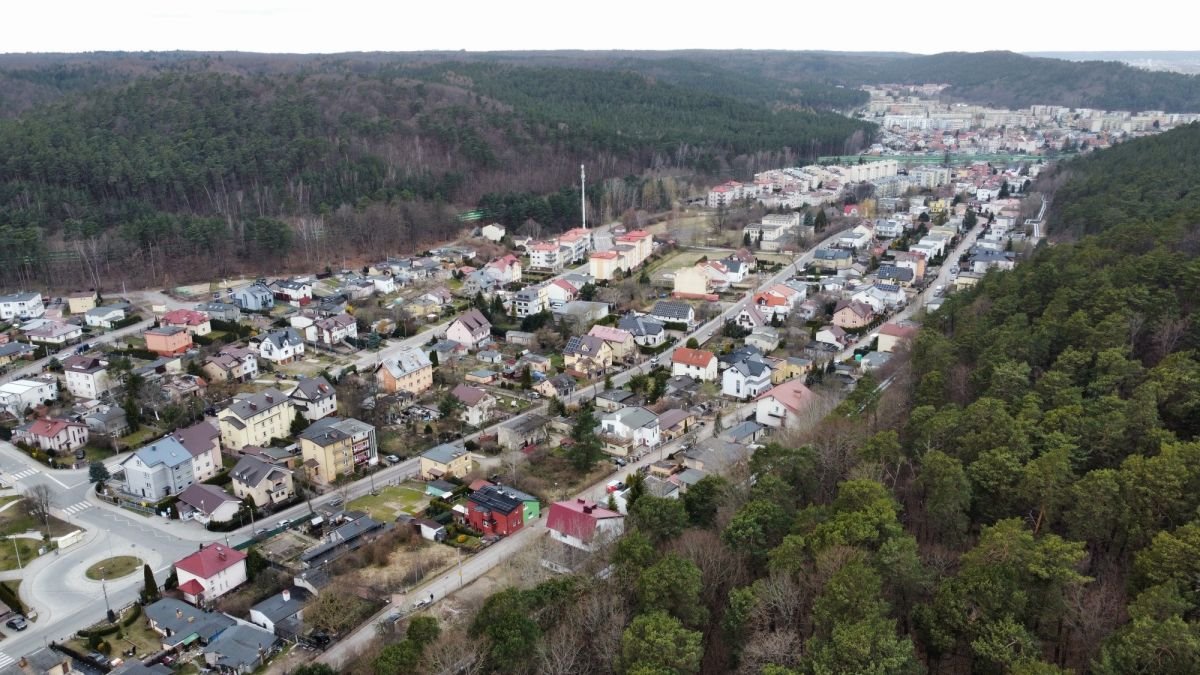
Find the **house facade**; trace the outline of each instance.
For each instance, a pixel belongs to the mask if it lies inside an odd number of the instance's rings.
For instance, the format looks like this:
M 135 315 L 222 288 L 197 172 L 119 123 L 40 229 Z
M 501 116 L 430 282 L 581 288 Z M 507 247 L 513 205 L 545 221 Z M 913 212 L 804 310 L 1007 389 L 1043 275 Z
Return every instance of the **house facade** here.
M 461 315 L 453 321 L 447 329 L 446 338 L 467 346 L 471 350 L 491 339 L 491 324 L 478 309 L 471 309 Z
M 377 463 L 377 440 L 374 426 L 351 418 L 325 417 L 315 422 L 299 435 L 303 465 L 311 479 L 330 484 L 340 476 L 356 472 L 360 467 Z
M 661 440 L 658 416 L 646 408 L 640 407 L 627 407 L 615 412 L 603 415 L 600 419 L 600 433 L 604 438 L 606 451 L 614 455 L 625 456 L 639 449 L 658 447 Z
M 293 328 L 289 327 L 270 331 L 262 338 L 259 344 L 259 357 L 276 364 L 286 364 L 300 359 L 305 354 L 305 346 L 302 336 Z
M 156 501 L 168 496 L 179 493 L 196 482 L 193 472 L 192 455 L 175 437 L 167 436 L 139 449 L 121 463 L 125 476 L 124 489 L 126 493 Z
M 20 292 L 0 296 L 0 320 L 25 320 L 39 318 L 45 314 L 45 308 L 40 292 Z
M 192 348 L 193 344 L 192 336 L 186 329 L 178 327 L 158 327 L 149 329 L 143 334 L 147 349 L 163 356 L 172 356 L 182 354 Z
M 302 378 L 288 396 L 301 414 L 311 422 L 333 414 L 337 411 L 337 393 L 333 386 L 321 375 L 314 378 Z
M 53 401 L 59 398 L 59 387 L 57 379 L 51 376 L 37 376 L 39 377 L 19 379 L 0 385 L 0 413 L 6 413 L 18 419 L 23 419 L 26 409 L 35 408 L 48 401 Z
M 109 375 L 107 370 L 108 362 L 98 358 L 82 356 L 72 356 L 63 360 L 62 364 L 66 388 L 75 398 L 90 399 L 96 399 L 117 385 Z
M 241 458 L 231 472 L 233 493 L 240 499 L 250 498 L 260 507 L 284 503 L 295 495 L 294 484 L 292 471 L 284 467 L 266 462 L 256 457 L 247 455 Z
M 205 419 L 193 425 L 175 430 L 171 435 L 183 445 L 192 456 L 192 471 L 196 481 L 203 481 L 214 476 L 223 468 L 221 456 L 220 434 L 218 429 Z
M 41 418 L 15 430 L 13 434 L 13 440 L 23 441 L 44 451 L 59 453 L 71 452 L 86 445 L 89 435 L 88 427 L 84 424 L 63 419 L 47 418 Z
M 514 533 L 522 528 L 524 523 L 524 503 L 517 498 L 507 494 L 499 486 L 489 485 L 473 492 L 468 498 L 467 511 L 467 522 L 473 528 L 487 535 L 497 535 L 506 536 Z
M 496 404 L 496 398 L 483 389 L 463 384 L 460 384 L 453 389 L 451 393 L 463 406 L 459 414 L 460 419 L 471 426 L 482 427 L 485 421 L 490 418 Z
M 198 604 L 203 601 L 212 601 L 239 587 L 248 581 L 246 561 L 247 554 L 218 542 L 203 547 L 198 551 L 176 562 L 174 566 L 178 581 L 178 588 L 191 601 Z
M 588 552 L 595 551 L 620 537 L 624 532 L 624 516 L 618 512 L 601 507 L 594 502 L 582 498 L 568 501 L 555 502 L 551 506 L 547 520 L 547 527 L 553 539 L 574 548 Z
M 186 309 L 178 309 L 165 313 L 160 320 L 160 326 L 170 326 L 181 327 L 194 336 L 201 336 L 206 335 L 212 331 L 210 317 L 204 312 Z
M 233 290 L 230 295 L 233 303 L 243 310 L 254 311 L 264 311 L 272 309 L 275 303 L 274 293 L 264 283 L 256 282 Z
M 407 392 L 411 394 L 419 394 L 429 389 L 433 383 L 433 367 L 428 355 L 418 349 L 408 349 L 400 352 L 393 358 L 384 360 L 377 371 L 376 377 L 382 389 L 388 393 Z
M 672 376 L 688 376 L 700 381 L 716 381 L 718 372 L 718 361 L 715 355 L 711 351 L 681 347 L 676 349 L 672 355 Z
M 228 449 L 237 450 L 249 445 L 254 446 L 268 446 L 274 438 L 285 438 L 289 436 L 295 410 L 288 397 L 277 389 L 270 388 L 261 392 L 238 396 L 231 405 L 218 413 L 221 443 Z
M 420 475 L 422 479 L 433 480 L 449 476 L 463 478 L 470 472 L 472 465 L 470 454 L 462 445 L 448 443 L 431 448 L 420 455 Z
M 801 378 L 795 378 L 776 386 L 756 398 L 755 421 L 765 426 L 776 428 L 795 428 L 801 425 L 816 397 L 810 389 L 804 385 Z

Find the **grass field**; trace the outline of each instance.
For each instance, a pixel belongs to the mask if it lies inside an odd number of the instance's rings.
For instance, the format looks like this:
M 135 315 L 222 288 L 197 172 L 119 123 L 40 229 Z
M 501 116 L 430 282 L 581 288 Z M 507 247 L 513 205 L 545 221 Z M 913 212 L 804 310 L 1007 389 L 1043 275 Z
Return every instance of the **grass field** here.
M 139 616 L 131 625 L 123 627 L 118 633 L 105 637 L 111 647 L 109 656 L 119 656 L 132 646 L 136 646 L 137 650 L 136 654 L 140 657 L 151 655 L 161 650 L 163 638 L 149 627 L 147 619 L 143 616 Z M 64 644 L 84 654 L 92 651 L 88 646 L 86 640 L 74 638 Z M 106 622 L 100 622 L 88 628 L 95 629 L 110 625 Z M 117 620 L 123 619 L 127 613 Z
M 88 579 L 99 581 L 103 579 L 118 579 L 131 574 L 142 566 L 142 560 L 133 556 L 117 556 L 99 561 L 92 565 L 86 570 L 85 575 Z
M 387 486 L 379 490 L 377 495 L 367 495 L 349 502 L 347 509 L 366 511 L 373 518 L 382 522 L 393 522 L 400 513 L 415 515 L 429 503 L 429 497 L 423 493 L 423 487 L 418 484 L 407 483 L 399 486 Z
M 32 539 L 20 538 L 15 538 L 0 542 L 0 570 L 15 570 L 27 565 L 38 556 L 38 549 L 41 545 L 40 541 Z M 19 554 L 14 548 L 14 541 Z
M 22 534 L 31 530 L 43 531 L 44 524 L 26 513 L 24 506 L 20 505 L 15 505 L 0 513 L 0 536 L 7 536 L 15 534 Z M 59 536 L 67 533 L 77 528 L 51 515 L 49 519 L 49 528 L 51 536 Z

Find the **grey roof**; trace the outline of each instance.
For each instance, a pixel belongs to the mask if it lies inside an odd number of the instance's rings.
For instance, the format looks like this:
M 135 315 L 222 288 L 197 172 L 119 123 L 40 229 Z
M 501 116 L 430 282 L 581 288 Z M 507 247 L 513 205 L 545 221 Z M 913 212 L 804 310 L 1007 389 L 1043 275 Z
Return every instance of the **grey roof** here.
M 708 473 L 698 469 L 688 468 L 675 475 L 676 480 L 682 485 L 692 486 L 708 475 Z
M 310 378 L 304 378 L 299 381 L 296 387 L 290 394 L 291 397 L 313 402 L 320 401 L 336 395 L 336 392 L 331 384 L 322 376 Z
M 454 484 L 444 480 L 434 480 L 427 483 L 427 487 L 431 487 L 442 492 L 447 493 L 453 492 L 457 486 Z
M 145 615 L 159 627 L 179 639 L 172 641 L 163 641 L 169 644 L 177 643 L 195 632 L 205 642 L 212 640 L 215 636 L 236 623 L 234 619 L 220 612 L 207 612 L 182 601 L 170 597 L 161 599 L 143 608 Z
M 722 439 L 734 442 L 744 442 L 744 440 L 752 437 L 763 429 L 764 426 L 753 420 L 747 420 L 727 430 L 720 435 Z
M 178 498 L 180 502 L 203 513 L 207 516 L 211 516 L 216 509 L 226 502 L 238 502 L 238 499 L 219 487 L 202 483 L 197 483 L 188 487 L 179 494 Z
M 268 651 L 273 647 L 277 640 L 274 634 L 256 626 L 242 624 L 238 624 L 224 631 L 203 650 L 207 654 L 217 654 L 217 665 L 236 670 L 254 667 L 265 660 Z
M 254 605 L 250 608 L 257 611 L 265 616 L 273 623 L 277 623 L 300 612 L 306 603 L 308 595 L 307 591 L 293 587 L 288 589 L 290 597 L 285 600 L 282 593 L 278 593 Z
M 352 436 L 359 433 L 374 431 L 373 426 L 352 418 L 330 417 L 320 419 L 313 423 L 300 434 L 300 438 L 308 440 L 323 447 L 330 444 Z
M 270 479 L 276 474 L 281 478 L 291 472 L 286 469 L 263 461 L 253 456 L 244 455 L 238 462 L 231 473 L 233 479 L 247 486 L 254 487 L 260 484 L 265 480 Z
M 448 464 L 459 457 L 468 453 L 464 446 L 448 443 L 436 446 L 424 452 L 421 456 L 435 462 L 443 464 Z
M 0 295 L 0 302 L 27 302 L 40 297 L 40 293 L 36 292 L 19 292 L 5 295 Z
M 285 328 L 269 331 L 263 339 L 272 343 L 276 348 L 281 349 L 289 345 L 296 345 L 301 344 L 303 340 L 299 333 L 293 328 L 289 327 Z
M 382 364 L 394 378 L 398 379 L 432 365 L 427 354 L 419 349 L 405 349 L 398 353 L 395 357 L 384 360 Z
M 627 400 L 634 396 L 633 392 L 623 389 L 609 389 L 597 395 L 597 398 L 603 398 L 603 399 L 619 403 Z
M 573 392 L 577 387 L 577 383 L 575 379 L 569 375 L 563 373 L 550 378 L 549 380 L 559 394 Z
M 289 405 L 289 398 L 277 389 L 272 387 L 261 392 L 239 396 L 227 409 L 242 420 L 247 419 L 265 410 L 281 405 Z
M 770 372 L 769 366 L 761 360 L 752 358 L 739 361 L 730 367 L 747 377 L 757 377 Z
M 205 419 L 193 425 L 175 430 L 171 435 L 177 440 L 194 456 L 198 456 L 212 450 L 213 441 L 219 438 L 220 431 Z
M 692 307 L 686 303 L 666 301 L 661 301 L 656 303 L 651 313 L 654 317 L 661 317 L 686 321 L 693 312 Z
M 679 408 L 673 408 L 665 411 L 659 415 L 659 424 L 660 428 L 669 429 L 675 426 L 681 422 L 692 416 L 692 413 Z
M 619 320 L 618 327 L 629 332 L 635 336 L 651 336 L 661 334 L 664 330 L 663 324 L 658 321 L 648 317 L 642 316 L 637 316 L 631 313 L 626 315 Z
M 161 465 L 173 468 L 192 461 L 192 454 L 174 437 L 168 436 L 160 439 L 149 445 L 143 447 L 134 452 L 134 456 L 150 467 Z M 132 458 L 128 458 L 121 463 L 128 462 Z
M 659 417 L 656 414 L 645 408 L 641 407 L 628 407 L 605 415 L 600 419 L 605 420 L 616 420 L 620 422 L 624 425 L 631 428 L 642 428 L 653 425 L 657 426 Z
M 904 281 L 912 281 L 914 273 L 912 269 L 907 267 L 899 267 L 888 265 L 882 265 L 877 272 L 878 279 L 894 279 Z
M 459 316 L 454 323 L 462 323 L 467 330 L 473 334 L 486 330 L 490 331 L 491 324 L 478 309 L 473 308 Z
M 849 259 L 851 255 L 850 251 L 846 249 L 819 249 L 814 252 L 814 259 L 821 260 L 830 260 Z
M 124 313 L 128 310 L 124 305 L 105 305 L 85 311 L 85 316 L 91 316 L 97 318 L 102 318 L 107 316 L 116 311 Z
M 36 348 L 28 344 L 19 342 L 11 342 L 0 346 L 0 357 L 11 356 L 32 352 L 36 350 Z
M 603 339 L 595 336 L 586 335 L 584 336 L 577 336 L 570 338 L 564 350 L 564 354 L 589 357 L 598 354 L 606 343 Z
M 14 662 L 0 670 L 0 675 L 23 675 L 28 672 L 41 673 L 47 673 L 69 660 L 67 656 L 49 648 L 44 647 L 23 656 L 28 666 L 28 670 L 21 668 L 19 664 Z
M 174 672 L 165 665 L 157 664 L 148 667 L 138 660 L 134 659 L 110 671 L 110 675 L 170 675 Z

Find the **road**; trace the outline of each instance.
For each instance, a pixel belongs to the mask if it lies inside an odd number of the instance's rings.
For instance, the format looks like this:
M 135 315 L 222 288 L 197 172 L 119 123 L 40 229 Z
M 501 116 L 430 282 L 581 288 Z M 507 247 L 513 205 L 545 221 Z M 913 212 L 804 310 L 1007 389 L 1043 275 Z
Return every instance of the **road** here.
M 29 363 L 23 366 L 0 375 L 0 384 L 16 379 L 41 373 L 51 358 L 58 358 L 60 361 L 74 354 L 78 345 L 67 348 L 43 358 Z M 152 326 L 153 322 L 150 318 L 141 322 L 116 330 L 86 338 L 86 342 L 90 345 L 96 345 L 111 342 L 127 336 L 137 334 Z

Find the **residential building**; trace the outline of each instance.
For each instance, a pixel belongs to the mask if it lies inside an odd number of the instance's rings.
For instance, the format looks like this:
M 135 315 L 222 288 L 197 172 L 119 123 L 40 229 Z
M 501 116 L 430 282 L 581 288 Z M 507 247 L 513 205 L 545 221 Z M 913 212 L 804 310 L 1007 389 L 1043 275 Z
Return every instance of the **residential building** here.
M 709 276 L 701 265 L 692 266 L 674 271 L 673 290 L 676 297 L 691 297 L 702 298 L 707 296 L 712 290 L 712 285 Z
M 170 356 L 183 354 L 193 347 L 192 335 L 183 328 L 177 327 L 158 327 L 146 330 L 143 335 L 147 349 L 163 356 Z
M 400 352 L 393 358 L 385 359 L 375 373 L 383 391 L 389 393 L 406 392 L 414 395 L 422 393 L 432 387 L 433 379 L 433 366 L 427 354 L 419 349 L 407 349 Z
M 296 411 L 287 396 L 275 388 L 269 388 L 261 392 L 236 396 L 232 404 L 217 414 L 220 428 L 221 443 L 231 450 L 238 450 L 247 445 L 260 446 L 270 445 L 273 438 L 288 438 Z
M 764 361 L 760 355 L 755 354 L 739 360 L 725 369 L 722 375 L 722 394 L 741 400 L 755 397 L 771 388 L 771 369 Z
M 40 292 L 19 292 L 0 296 L 0 320 L 10 321 L 15 320 L 24 320 L 40 318 L 45 314 L 45 308 Z
M 258 671 L 265 665 L 278 641 L 274 634 L 256 626 L 243 624 L 237 624 L 222 632 L 208 645 L 203 649 L 204 660 L 209 669 L 216 672 L 243 675 Z
M 624 531 L 624 517 L 620 513 L 603 508 L 591 501 L 580 498 L 552 503 L 546 524 L 553 539 L 574 548 L 589 552 L 594 552 L 620 537 Z
M 522 415 L 499 425 L 497 441 L 501 447 L 507 450 L 515 450 L 534 445 L 547 439 L 547 418 L 537 414 Z
M 832 321 L 834 325 L 847 330 L 859 329 L 869 325 L 874 318 L 874 313 L 869 305 L 856 301 L 841 300 L 837 305 L 834 311 Z
M 52 320 L 46 320 L 35 328 L 25 331 L 26 338 L 32 343 L 48 345 L 54 347 L 60 347 L 78 340 L 82 337 L 82 328 L 75 324 Z
M 304 417 L 311 422 L 333 414 L 337 411 L 337 393 L 333 386 L 322 376 L 310 378 L 302 378 L 298 381 L 297 385 L 288 395 L 293 404 Z
M 217 486 L 197 482 L 181 492 L 176 506 L 182 520 L 194 520 L 202 524 L 229 522 L 237 517 L 241 501 Z
M 242 316 L 241 310 L 238 305 L 231 303 L 216 301 L 211 302 L 196 304 L 195 310 L 208 315 L 211 320 L 216 320 L 234 323 L 240 321 Z
M 505 343 L 522 346 L 530 346 L 534 344 L 536 337 L 534 333 L 524 331 L 512 330 L 508 330 L 505 334 Z
M 471 309 L 456 318 L 447 329 L 446 338 L 464 345 L 471 349 L 475 349 L 481 344 L 491 339 L 491 324 L 478 309 Z
M 159 320 L 160 326 L 170 326 L 181 327 L 194 336 L 204 336 L 212 331 L 210 318 L 206 313 L 194 310 L 182 309 L 177 309 L 166 313 Z
M 84 313 L 84 320 L 86 325 L 90 327 L 98 327 L 108 329 L 113 328 L 116 323 L 125 319 L 127 314 L 125 305 L 108 305 L 91 309 Z
M 835 272 L 839 270 L 848 269 L 853 261 L 853 255 L 850 250 L 839 248 L 828 248 L 824 249 L 819 249 L 814 252 L 811 267 L 829 272 Z
M 69 453 L 87 444 L 89 428 L 84 424 L 64 419 L 48 418 L 41 418 L 13 430 L 13 440 L 27 443 L 44 451 L 56 453 Z
M 713 381 L 717 380 L 718 360 L 713 352 L 700 349 L 693 349 L 685 347 L 678 347 L 672 355 L 672 376 L 686 375 L 700 381 Z
M 575 300 L 566 303 L 554 310 L 555 318 L 563 322 L 570 324 L 569 329 L 575 332 L 582 332 L 587 330 L 594 324 L 608 316 L 609 312 L 609 304 L 602 302 Z
M 613 362 L 613 351 L 609 343 L 601 338 L 590 335 L 570 337 L 563 352 L 565 367 L 584 373 L 602 372 L 611 367 Z
M 511 253 L 500 258 L 490 261 L 484 268 L 484 272 L 495 279 L 501 285 L 520 282 L 522 278 L 522 267 L 520 261 Z
M 678 438 L 695 427 L 697 423 L 696 413 L 679 408 L 673 408 L 664 411 L 659 416 L 660 438 L 665 442 Z
M 165 597 L 146 606 L 144 612 L 151 628 L 163 636 L 162 645 L 163 650 L 180 649 L 195 642 L 207 644 L 228 628 L 238 624 L 233 618 L 223 613 L 203 610 L 193 605 L 171 597 Z
M 618 273 L 626 269 L 623 264 L 623 260 L 619 252 L 614 250 L 592 252 L 588 258 L 590 275 L 597 280 L 605 281 L 614 279 Z
M 302 337 L 296 329 L 289 327 L 269 331 L 261 340 L 258 345 L 260 357 L 276 364 L 286 364 L 300 359 L 305 354 L 305 345 Z
M 467 522 L 474 529 L 486 535 L 496 535 L 507 536 L 521 529 L 524 523 L 524 504 L 520 499 L 508 494 L 499 486 L 489 485 L 471 493 L 467 500 Z
M 567 280 L 560 278 L 555 278 L 545 285 L 547 301 L 551 309 L 556 309 L 561 307 L 565 304 L 576 299 L 580 289 Z
M 167 436 L 137 450 L 130 456 L 121 462 L 125 477 L 124 491 L 128 494 L 146 498 L 150 501 L 156 501 L 173 494 L 177 494 L 196 482 L 193 472 L 193 456 L 174 436 Z
M 771 319 L 782 321 L 786 320 L 791 311 L 806 298 L 804 293 L 786 284 L 776 284 L 755 294 L 752 299 L 753 306 Z
M 666 343 L 666 333 L 663 323 L 647 316 L 639 316 L 631 312 L 620 319 L 618 326 L 621 330 L 629 332 L 632 336 L 636 344 L 650 348 L 656 347 Z
M 545 397 L 553 397 L 564 398 L 568 396 L 577 389 L 577 382 L 573 377 L 565 373 L 563 373 L 546 379 L 532 387 L 535 391 Z
M 483 427 L 485 421 L 490 418 L 497 402 L 494 396 L 482 389 L 464 384 L 460 384 L 452 390 L 451 395 L 461 403 L 463 407 L 459 413 L 459 418 L 466 423 L 475 427 Z
M 689 330 L 695 327 L 696 321 L 694 308 L 688 303 L 672 301 L 658 301 L 650 311 L 649 317 L 664 324 L 682 324 Z
M 506 233 L 506 228 L 503 226 L 496 223 L 491 223 L 481 228 L 481 236 L 489 241 L 500 242 L 504 237 Z
M 249 611 L 249 617 L 251 622 L 281 637 L 290 638 L 297 636 L 302 632 L 303 611 L 306 603 L 307 591 L 294 587 L 284 589 L 280 592 L 252 606 Z
M 755 347 L 764 354 L 768 354 L 778 348 L 780 341 L 779 333 L 776 329 L 770 326 L 760 326 L 752 329 L 751 333 L 744 340 L 746 345 Z
M 96 307 L 99 299 L 99 294 L 93 289 L 88 291 L 76 292 L 72 293 L 67 296 L 68 309 L 70 314 L 83 314 Z
M 908 344 L 916 337 L 918 330 L 916 326 L 904 324 L 888 323 L 882 325 L 878 332 L 878 338 L 877 351 L 889 353 L 896 351 L 901 345 Z
M 231 472 L 233 493 L 240 499 L 250 498 L 259 507 L 276 505 L 289 501 L 295 494 L 292 470 L 262 460 L 254 456 L 246 455 L 241 458 Z
M 902 287 L 908 287 L 912 285 L 915 279 L 915 270 L 909 267 L 900 267 L 892 265 L 881 265 L 876 273 L 877 278 L 881 281 L 898 285 Z
M 463 478 L 471 471 L 472 463 L 469 452 L 461 444 L 453 443 L 438 445 L 426 451 L 420 455 L 420 478 L 430 480 L 451 476 L 459 478 Z
M 15 341 L 4 344 L 0 344 L 0 366 L 7 365 L 21 359 L 32 359 L 37 349 L 30 344 Z
M 523 318 L 549 310 L 549 303 L 546 284 L 538 284 L 525 287 L 516 293 L 513 299 L 513 314 L 518 318 Z
M 352 418 L 326 417 L 316 421 L 302 432 L 299 437 L 303 465 L 311 479 L 327 484 L 331 483 L 340 476 L 355 473 L 359 467 L 377 463 L 377 444 L 375 428 L 371 425 Z
M 614 389 L 606 390 L 596 395 L 593 401 L 595 408 L 602 412 L 614 412 L 630 405 L 635 404 L 638 400 L 637 396 L 631 391 L 624 389 Z
M 293 328 L 302 331 L 303 337 L 307 342 L 326 346 L 331 348 L 358 336 L 358 329 L 356 319 L 347 313 L 342 312 L 334 315 L 315 319 L 303 316 L 292 318 L 290 322 Z
M 301 279 L 281 279 L 270 283 L 268 287 L 273 294 L 276 300 L 286 302 L 295 306 L 301 306 L 309 304 L 313 297 L 312 293 L 313 287 L 309 281 Z
M 112 405 L 97 405 L 82 415 L 82 420 L 88 428 L 91 433 L 99 434 L 114 438 L 126 435 L 129 431 L 129 424 L 124 410 L 120 406 Z
M 51 376 L 45 375 L 31 378 L 24 378 L 0 385 L 0 413 L 6 413 L 18 419 L 23 419 L 26 411 L 58 399 L 58 380 Z
M 203 481 L 213 477 L 222 470 L 220 435 L 218 429 L 205 419 L 192 425 L 175 430 L 171 435 L 185 447 L 192 457 L 192 472 L 196 481 Z
M 816 399 L 816 395 L 805 386 L 801 378 L 796 378 L 778 385 L 759 396 L 756 400 L 755 421 L 765 426 L 777 428 L 796 428 L 805 420 L 809 409 Z
M 528 244 L 527 249 L 530 260 L 530 268 L 558 272 L 563 268 L 563 258 L 560 252 L 560 245 L 555 241 L 541 241 Z
M 97 399 L 118 384 L 107 374 L 108 362 L 95 357 L 79 356 L 72 356 L 63 360 L 62 364 L 66 388 L 74 397 L 84 399 Z
M 213 382 L 248 382 L 256 378 L 258 374 L 257 350 L 234 346 L 227 346 L 222 348 L 217 355 L 210 357 L 202 368 L 205 377 Z
M 845 330 L 838 326 L 832 325 L 826 325 L 819 329 L 815 335 L 815 341 L 820 344 L 824 344 L 839 350 L 847 346 L 849 341 Z
M 657 415 L 644 407 L 627 407 L 615 412 L 606 414 L 600 417 L 600 434 L 604 437 L 605 451 L 618 456 L 625 456 L 639 448 L 653 448 L 658 446 L 661 441 L 661 434 Z
M 241 310 L 255 311 L 264 311 L 272 309 L 275 303 L 275 297 L 271 289 L 261 282 L 257 282 L 234 289 L 230 294 L 230 298 Z
M 5 659 L 9 664 L 0 669 L 0 674 L 5 675 L 73 675 L 82 671 L 75 667 L 75 663 L 72 657 L 49 647 L 42 647 L 25 654 L 18 660 L 9 657 Z
M 573 228 L 560 235 L 557 240 L 560 248 L 560 254 L 563 264 L 581 262 L 594 247 L 593 234 L 591 230 L 583 228 Z
M 248 581 L 246 562 L 247 554 L 223 544 L 215 543 L 208 545 L 176 562 L 174 566 L 178 582 L 178 588 L 191 603 L 200 604 L 213 601 L 242 585 Z

